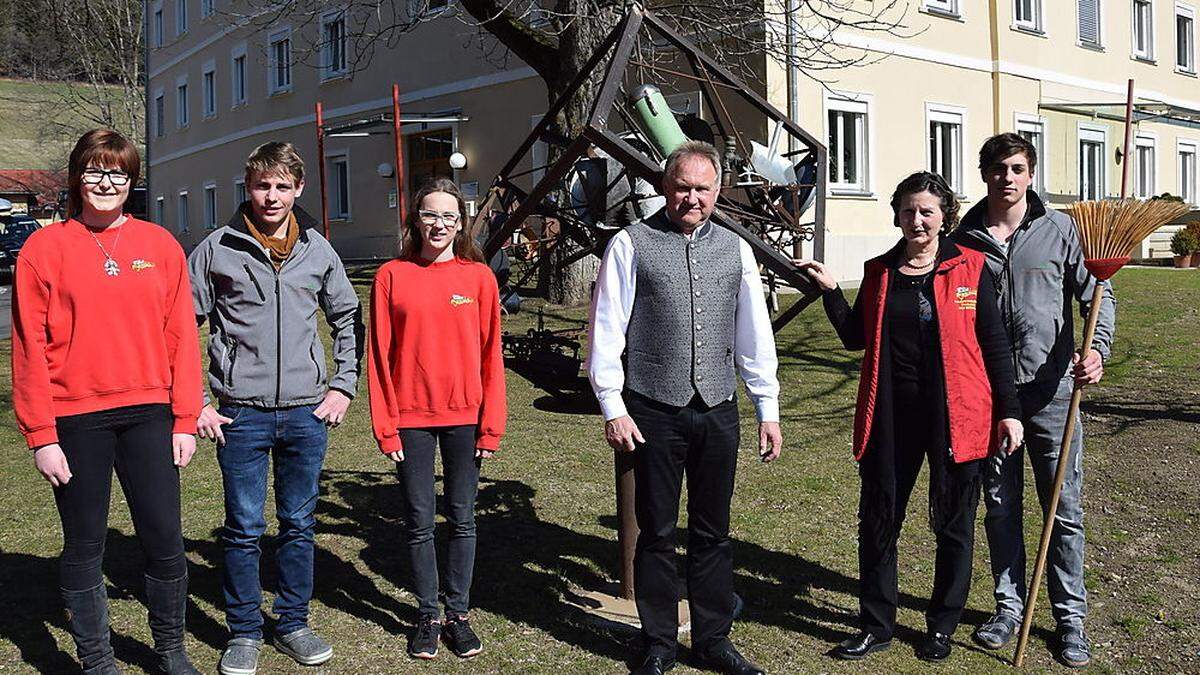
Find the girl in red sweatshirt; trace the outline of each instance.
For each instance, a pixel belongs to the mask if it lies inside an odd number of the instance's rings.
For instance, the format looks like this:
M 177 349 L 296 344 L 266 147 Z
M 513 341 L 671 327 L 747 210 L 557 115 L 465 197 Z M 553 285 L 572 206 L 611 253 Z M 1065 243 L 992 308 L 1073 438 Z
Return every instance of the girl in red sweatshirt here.
M 440 177 L 429 182 L 417 192 L 405 223 L 400 257 L 381 266 L 373 283 L 368 357 L 370 409 L 374 434 L 381 451 L 395 462 L 404 497 L 405 525 L 421 619 L 408 646 L 411 657 L 429 659 L 436 657 L 441 636 L 458 656 L 466 658 L 482 652 L 482 644 L 468 623 L 469 595 L 473 572 L 476 538 L 474 511 L 481 461 L 497 452 L 505 424 L 506 404 L 497 282 L 465 226 L 465 207 L 456 184 Z M 443 595 L 445 621 L 441 619 L 438 605 L 439 583 L 434 540 L 435 480 L 435 447 L 440 447 L 443 465 L 445 515 L 451 530 Z
M 118 474 L 146 560 L 145 580 L 150 626 L 163 673 L 197 673 L 183 652 L 184 618 L 187 595 L 187 569 L 180 524 L 179 469 L 187 465 L 195 449 L 196 420 L 201 406 L 201 373 L 198 340 L 185 257 L 175 237 L 161 227 L 123 214 L 123 206 L 139 176 L 140 162 L 135 145 L 115 131 L 100 129 L 85 133 L 70 155 L 68 219 L 36 231 L 22 248 L 15 266 L 12 348 L 13 403 L 19 427 L 33 452 L 36 468 L 51 483 L 62 524 L 65 545 L 60 559 L 60 586 L 77 652 L 86 673 L 118 673 L 109 639 L 106 592 L 101 571 L 113 470 Z

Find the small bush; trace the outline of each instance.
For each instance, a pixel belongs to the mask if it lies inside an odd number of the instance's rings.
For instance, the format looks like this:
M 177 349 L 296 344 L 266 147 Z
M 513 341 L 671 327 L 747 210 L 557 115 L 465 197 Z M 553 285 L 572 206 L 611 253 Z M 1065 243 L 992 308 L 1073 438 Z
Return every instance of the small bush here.
M 1175 233 L 1172 237 L 1170 244 L 1173 255 L 1187 255 L 1194 251 L 1200 251 L 1200 238 L 1189 228 L 1185 228 Z

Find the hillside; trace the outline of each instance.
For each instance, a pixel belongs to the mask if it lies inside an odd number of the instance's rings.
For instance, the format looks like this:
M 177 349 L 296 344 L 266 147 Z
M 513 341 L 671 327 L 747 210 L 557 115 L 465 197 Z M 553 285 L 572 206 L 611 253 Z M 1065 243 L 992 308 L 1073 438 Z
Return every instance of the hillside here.
M 54 110 L 55 88 L 65 86 L 57 83 L 20 80 L 0 79 L 0 169 L 59 169 L 65 167 L 66 160 L 77 134 L 92 126 L 78 115 L 74 120 L 66 118 L 61 110 Z M 55 126 L 64 125 L 78 131 L 65 134 L 58 139 L 45 137 L 50 126 L 45 120 L 53 120 Z M 140 147 L 143 139 L 134 139 Z

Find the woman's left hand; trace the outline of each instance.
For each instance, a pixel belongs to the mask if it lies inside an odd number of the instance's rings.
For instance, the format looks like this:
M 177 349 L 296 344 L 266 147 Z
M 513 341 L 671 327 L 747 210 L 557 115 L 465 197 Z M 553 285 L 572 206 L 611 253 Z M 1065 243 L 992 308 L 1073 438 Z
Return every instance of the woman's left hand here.
M 477 448 L 475 455 L 477 459 L 489 459 L 494 458 L 495 452 L 482 448 Z
M 189 463 L 196 450 L 196 439 L 194 435 L 185 433 L 172 433 L 172 446 L 174 463 L 177 467 L 182 468 L 186 467 Z
M 1012 454 L 1024 442 L 1023 426 L 1019 419 L 1011 418 L 1006 418 L 1000 420 L 997 424 L 997 435 L 999 442 L 997 452 L 1006 455 Z

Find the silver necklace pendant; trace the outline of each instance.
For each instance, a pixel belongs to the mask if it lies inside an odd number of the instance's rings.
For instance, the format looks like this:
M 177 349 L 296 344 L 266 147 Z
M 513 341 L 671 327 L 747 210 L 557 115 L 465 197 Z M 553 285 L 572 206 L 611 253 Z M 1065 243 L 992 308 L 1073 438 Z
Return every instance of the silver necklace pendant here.
M 120 272 L 120 268 L 117 262 L 112 258 L 110 257 L 105 259 L 104 270 L 108 276 L 117 276 Z

